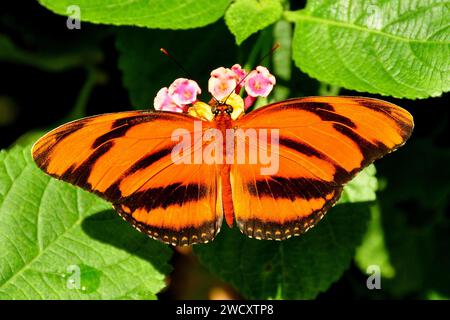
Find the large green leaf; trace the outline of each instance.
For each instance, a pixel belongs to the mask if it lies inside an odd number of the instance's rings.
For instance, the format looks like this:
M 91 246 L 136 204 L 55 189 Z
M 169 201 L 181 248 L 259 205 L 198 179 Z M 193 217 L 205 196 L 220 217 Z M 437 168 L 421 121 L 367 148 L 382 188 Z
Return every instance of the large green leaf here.
M 362 272 L 366 273 L 370 266 L 375 265 L 379 267 L 381 271 L 381 276 L 384 278 L 393 278 L 395 275 L 395 270 L 392 265 L 390 256 L 386 244 L 385 235 L 381 219 L 380 209 L 378 205 L 373 205 L 371 208 L 371 219 L 361 245 L 357 248 L 355 260 Z
M 315 297 L 321 292 L 327 290 L 332 283 L 338 280 L 350 264 L 356 248 L 360 243 L 365 232 L 370 213 L 368 201 L 372 198 L 371 193 L 360 193 L 361 198 L 352 200 L 360 203 L 342 203 L 333 208 L 316 227 L 299 237 L 295 237 L 281 242 L 263 241 L 248 238 L 235 229 L 230 229 L 224 226 L 217 239 L 207 246 L 198 246 L 194 249 L 203 264 L 210 270 L 237 288 L 246 298 L 257 299 L 275 298 L 280 299 L 310 299 Z M 365 179 L 359 179 L 350 183 L 351 188 L 374 188 L 374 184 L 364 185 Z M 363 174 L 374 174 L 374 170 L 370 169 Z M 350 199 L 348 195 L 344 194 L 343 199 Z
M 235 35 L 237 44 L 240 44 L 251 35 L 277 21 L 281 17 L 283 10 L 280 0 L 237 0 L 232 4 L 231 4 L 225 15 L 225 20 L 231 32 Z
M 222 22 L 200 29 L 182 31 L 160 30 L 153 30 L 125 27 L 118 30 L 116 43 L 119 53 L 119 67 L 122 72 L 124 85 L 127 89 L 132 103 L 136 108 L 149 108 L 153 106 L 153 100 L 160 88 L 169 86 L 177 77 L 189 77 L 172 61 L 160 52 L 161 47 L 166 48 L 191 74 L 192 78 L 199 82 L 204 94 L 210 98 L 206 91 L 209 74 L 213 69 L 223 65 L 227 66 L 226 62 L 231 61 L 235 64 L 236 49 L 233 45 L 233 39 Z
M 84 299 L 155 298 L 155 294 L 165 286 L 164 277 L 171 270 L 167 263 L 172 253 L 168 248 L 135 231 L 112 211 L 110 205 L 97 197 L 80 189 L 49 177 L 40 171 L 31 159 L 29 146 L 25 147 L 18 146 L 7 152 L 3 150 L 0 154 L 0 299 Z
M 112 2 L 107 0 L 37 0 L 45 7 L 58 14 L 67 15 L 71 12 L 68 8 L 74 5 L 78 6 L 80 10 L 81 21 L 106 24 L 121 25 L 132 25 L 152 28 L 175 29 L 185 29 L 198 27 L 207 25 L 216 21 L 224 14 L 225 10 L 229 4 L 230 0 L 185 0 L 181 1 L 177 0 L 137 0 L 133 1 L 123 0 L 117 0 Z
M 297 23 L 293 43 L 293 56 L 296 63 L 301 70 L 322 81 L 359 91 L 411 98 L 425 98 L 431 96 L 437 96 L 450 89 L 450 13 L 450 3 L 446 0 L 393 0 L 389 1 L 381 0 L 309 0 L 305 9 L 287 13 L 286 18 Z

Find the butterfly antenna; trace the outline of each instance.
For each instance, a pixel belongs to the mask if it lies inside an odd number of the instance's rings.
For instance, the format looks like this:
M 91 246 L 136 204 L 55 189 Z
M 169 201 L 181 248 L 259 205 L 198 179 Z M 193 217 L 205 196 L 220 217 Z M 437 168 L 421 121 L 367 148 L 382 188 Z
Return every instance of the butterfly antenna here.
M 189 79 L 193 79 L 193 76 L 185 69 L 181 63 L 171 55 L 169 53 L 165 48 L 160 48 L 160 51 L 174 62 L 188 77 Z M 217 102 L 215 103 L 220 103 L 218 99 L 213 96 L 211 97 Z
M 276 50 L 280 47 L 280 45 L 279 43 L 275 43 L 275 45 L 255 64 L 258 65 L 274 52 Z M 228 99 L 236 89 L 237 88 L 244 82 L 250 73 L 249 71 L 244 77 L 244 78 L 239 81 L 236 85 L 235 87 L 226 98 L 224 101 L 225 104 Z
M 181 63 L 170 54 L 169 53 L 166 49 L 162 48 L 160 48 L 160 51 L 174 62 L 188 77 L 189 79 L 193 79 L 192 75 L 185 69 Z

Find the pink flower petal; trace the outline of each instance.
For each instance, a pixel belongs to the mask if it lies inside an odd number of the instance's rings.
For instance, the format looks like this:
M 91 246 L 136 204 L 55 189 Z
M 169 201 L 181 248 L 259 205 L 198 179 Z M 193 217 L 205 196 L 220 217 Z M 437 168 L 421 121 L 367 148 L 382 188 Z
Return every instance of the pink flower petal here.
M 208 82 L 208 90 L 216 99 L 221 100 L 227 97 L 235 88 L 237 83 L 238 77 L 235 72 L 230 69 L 222 67 L 219 67 L 211 72 L 211 76 Z
M 239 94 L 241 89 L 244 85 L 243 81 L 245 78 L 247 74 L 247 72 L 243 69 L 242 69 L 241 65 L 237 64 L 236 64 L 231 67 L 231 70 L 236 74 L 237 78 L 237 86 L 235 92 L 237 94 Z
M 179 112 L 183 112 L 184 108 L 183 107 L 176 104 L 169 95 L 168 93 L 168 89 L 169 88 L 165 87 L 161 89 L 160 89 L 157 94 L 154 100 L 154 106 L 155 110 L 168 111 Z
M 181 105 L 186 105 L 191 104 L 197 100 L 197 94 L 201 94 L 201 89 L 195 81 L 183 78 L 179 78 L 174 81 L 169 87 L 168 92 L 169 95 L 176 104 Z
M 275 77 L 269 72 L 267 68 L 261 66 L 257 66 L 256 70 L 251 71 L 247 78 L 245 82 L 245 89 L 248 94 L 253 97 L 267 97 L 272 90 L 274 85 L 275 85 L 276 81 Z
M 243 80 L 247 74 L 245 70 L 243 69 L 242 68 L 240 64 L 236 64 L 232 66 L 231 69 L 236 75 L 237 77 L 237 82 L 239 82 Z

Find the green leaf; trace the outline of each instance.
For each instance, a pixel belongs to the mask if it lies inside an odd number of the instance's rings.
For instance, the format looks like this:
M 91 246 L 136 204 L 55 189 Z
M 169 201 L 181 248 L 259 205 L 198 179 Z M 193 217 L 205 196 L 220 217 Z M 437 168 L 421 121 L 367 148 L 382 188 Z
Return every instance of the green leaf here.
M 67 9 L 71 6 L 75 5 L 79 7 L 80 11 L 80 20 L 88 22 L 115 25 L 131 25 L 143 27 L 169 29 L 185 29 L 198 27 L 207 25 L 216 21 L 223 15 L 226 9 L 229 4 L 230 0 L 186 0 L 182 1 L 174 0 L 138 0 L 132 1 L 124 0 L 120 0 L 112 2 L 107 0 L 79 0 L 75 1 L 69 0 L 39 0 L 40 4 L 58 14 L 65 15 L 70 15 L 72 11 Z
M 404 0 L 363 0 L 359 1 L 309 0 L 306 9 L 286 13 L 286 18 L 296 23 L 293 45 L 293 55 L 296 65 L 311 76 L 325 82 L 354 90 L 398 97 L 419 98 L 438 96 L 450 89 L 450 25 L 450 5 L 449 1 L 427 0 L 422 1 Z
M 272 53 L 273 72 L 277 80 L 277 84 L 274 88 L 272 96 L 273 101 L 279 101 L 284 100 L 290 97 L 290 89 L 288 85 L 292 77 L 292 61 L 291 57 L 292 45 L 292 27 L 290 23 L 281 19 L 274 25 L 273 34 L 274 41 L 280 44 L 279 48 Z
M 238 289 L 244 297 L 252 299 L 265 299 L 269 298 L 284 299 L 311 299 L 329 288 L 331 284 L 339 279 L 344 271 L 348 268 L 353 257 L 357 246 L 361 243 L 370 214 L 370 208 L 368 202 L 352 203 L 347 202 L 336 206 L 330 211 L 318 225 L 304 235 L 279 242 L 269 241 L 261 241 L 248 238 L 235 229 L 230 229 L 224 226 L 217 239 L 207 246 L 196 246 L 194 249 L 205 266 Z M 351 181 L 352 188 L 372 188 L 373 193 L 373 184 L 364 185 L 365 179 Z M 369 169 L 365 174 L 374 174 L 374 170 Z M 366 201 L 364 198 L 354 200 Z
M 280 0 L 237 0 L 232 4 L 231 4 L 225 15 L 225 21 L 231 32 L 235 35 L 237 44 L 240 44 L 251 35 L 256 32 L 265 28 L 280 19 L 283 12 L 283 8 Z
M 372 164 L 366 168 L 362 171 L 353 179 L 345 186 L 344 191 L 339 201 L 340 203 L 349 202 L 353 203 L 358 202 L 372 201 L 376 200 L 376 192 L 378 188 L 378 181 L 376 177 L 376 167 Z
M 450 300 L 450 296 L 445 296 L 437 292 L 431 291 L 426 294 L 426 299 L 431 300 Z
M 184 68 L 192 74 L 192 78 L 199 82 L 201 88 L 207 88 L 207 83 L 211 70 L 220 66 L 228 64 L 236 55 L 236 50 L 231 36 L 222 22 L 204 28 L 186 31 L 154 30 L 131 28 L 120 28 L 117 33 L 116 45 L 119 52 L 119 66 L 123 75 L 123 83 L 128 91 L 132 104 L 137 108 L 148 108 L 153 106 L 153 100 L 160 88 L 169 86 L 177 77 L 190 77 L 182 72 L 176 64 L 160 52 L 161 47 L 165 48 L 180 61 Z M 202 94 L 209 95 L 204 89 Z
M 379 266 L 382 278 L 393 278 L 395 275 L 395 269 L 392 264 L 386 244 L 385 236 L 381 219 L 380 209 L 378 205 L 373 205 L 371 208 L 371 218 L 367 232 L 364 236 L 362 244 L 357 249 L 355 259 L 356 263 L 363 273 L 366 273 L 369 266 L 374 265 Z
M 167 263 L 172 253 L 168 248 L 135 231 L 112 211 L 110 205 L 96 196 L 68 184 L 49 177 L 40 171 L 31 159 L 30 146 L 25 147 L 17 146 L 9 151 L 0 152 L 0 299 L 82 299 L 155 298 L 155 294 L 165 286 L 164 277 L 171 270 Z
M 305 235 L 278 242 L 257 240 L 248 238 L 235 229 L 230 229 L 224 226 L 217 239 L 207 246 L 198 246 L 194 248 L 202 263 L 210 270 L 215 273 L 238 289 L 246 298 L 255 299 L 314 299 L 319 293 L 328 289 L 331 284 L 339 279 L 343 272 L 347 269 L 354 254 L 355 247 L 359 244 L 364 233 L 368 214 L 367 203 L 343 204 L 338 206 L 329 213 L 323 221 Z

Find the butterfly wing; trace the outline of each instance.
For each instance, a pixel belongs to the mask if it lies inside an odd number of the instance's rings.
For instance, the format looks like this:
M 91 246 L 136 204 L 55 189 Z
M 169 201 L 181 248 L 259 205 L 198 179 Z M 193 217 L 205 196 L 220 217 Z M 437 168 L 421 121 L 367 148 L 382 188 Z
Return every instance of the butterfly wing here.
M 256 164 L 234 164 L 231 169 L 232 198 L 237 224 L 243 233 L 255 238 L 280 240 L 303 233 L 318 222 L 329 208 L 338 200 L 344 184 L 354 177 L 359 171 L 377 159 L 401 146 L 409 137 L 413 128 L 413 118 L 406 110 L 387 102 L 375 99 L 352 97 L 308 97 L 271 104 L 251 112 L 236 121 L 236 127 L 243 129 L 278 129 L 279 140 L 277 150 L 271 140 L 266 146 L 259 138 L 257 145 L 244 139 L 244 143 L 255 152 L 268 152 L 278 155 L 278 167 L 276 172 L 262 174 L 261 169 L 269 167 L 260 161 Z
M 202 148 L 200 134 L 210 126 L 206 121 L 200 129 L 195 126 L 193 117 L 179 113 L 135 111 L 101 115 L 78 120 L 61 126 L 42 137 L 34 146 L 32 152 L 36 163 L 46 173 L 95 193 L 112 203 L 121 216 L 139 230 L 158 240 L 175 245 L 185 245 L 212 240 L 218 231 L 222 220 L 221 204 L 218 197 L 219 190 L 215 167 L 202 164 L 173 162 L 171 153 L 178 141 L 172 141 L 171 137 L 175 130 L 181 130 L 179 138 L 187 142 L 182 154 L 183 158 L 190 157 L 196 149 Z

